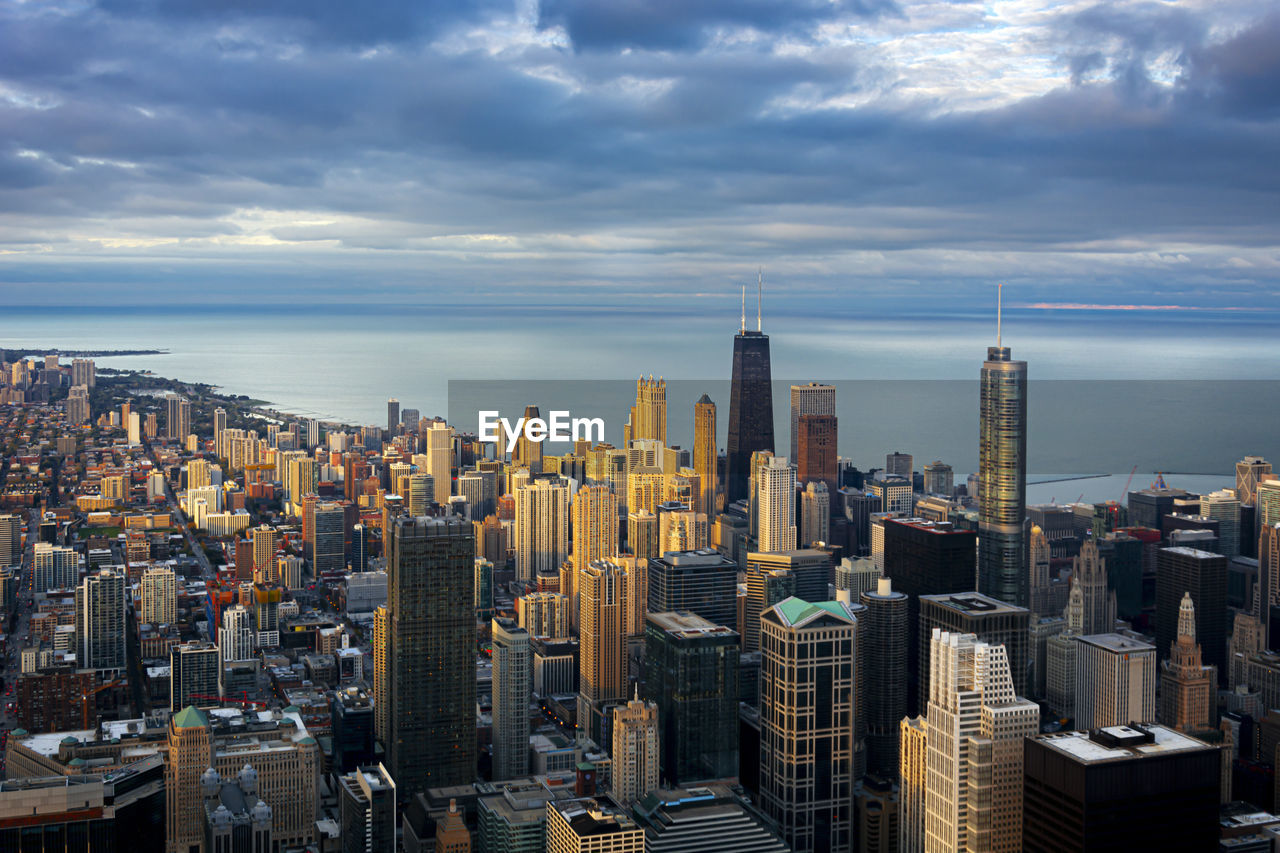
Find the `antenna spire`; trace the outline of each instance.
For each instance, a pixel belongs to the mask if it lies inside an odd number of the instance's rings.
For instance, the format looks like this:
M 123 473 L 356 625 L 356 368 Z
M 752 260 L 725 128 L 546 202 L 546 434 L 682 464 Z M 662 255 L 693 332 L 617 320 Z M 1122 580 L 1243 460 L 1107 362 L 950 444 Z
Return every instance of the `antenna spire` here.
M 742 286 L 742 310 L 740 331 L 745 333 L 745 282 Z
M 997 348 L 1002 347 L 1002 295 L 1003 283 L 999 283 L 998 288 L 997 328 Z
M 762 331 L 761 313 L 762 305 L 762 290 L 763 286 L 762 279 L 762 266 L 758 270 L 758 300 L 757 323 L 757 331 Z

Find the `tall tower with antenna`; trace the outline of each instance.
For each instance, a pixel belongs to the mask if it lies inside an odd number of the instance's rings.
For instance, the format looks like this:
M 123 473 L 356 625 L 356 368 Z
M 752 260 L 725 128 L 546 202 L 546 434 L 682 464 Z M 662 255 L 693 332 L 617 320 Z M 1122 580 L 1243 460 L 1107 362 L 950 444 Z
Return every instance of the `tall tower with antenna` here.
M 1026 506 L 1027 407 L 1027 362 L 1011 360 L 1011 351 L 1002 344 L 1002 288 L 998 287 L 996 347 L 989 347 L 980 375 L 979 529 L 978 588 L 982 593 L 1021 607 L 1030 607 L 1030 576 Z
M 745 284 L 743 288 L 742 324 L 734 339 L 727 449 L 726 503 L 747 498 L 751 455 L 759 450 L 775 450 L 769 337 L 762 332 L 762 307 L 763 279 L 761 270 L 758 275 L 757 329 L 749 332 L 745 325 Z

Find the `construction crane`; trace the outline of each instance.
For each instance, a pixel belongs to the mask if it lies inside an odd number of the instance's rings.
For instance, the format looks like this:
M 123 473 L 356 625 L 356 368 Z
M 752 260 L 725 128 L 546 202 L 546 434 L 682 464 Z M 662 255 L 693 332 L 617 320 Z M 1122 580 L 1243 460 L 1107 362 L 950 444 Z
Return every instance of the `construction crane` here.
M 109 688 L 117 686 L 124 682 L 117 679 L 102 684 L 87 692 L 82 694 L 82 729 L 90 729 L 94 724 L 94 718 L 96 718 L 96 701 L 97 694 Z M 92 709 L 94 713 L 90 714 Z
M 1129 490 L 1131 484 L 1136 473 L 1138 466 L 1135 464 L 1130 474 L 1118 502 L 1122 503 Z

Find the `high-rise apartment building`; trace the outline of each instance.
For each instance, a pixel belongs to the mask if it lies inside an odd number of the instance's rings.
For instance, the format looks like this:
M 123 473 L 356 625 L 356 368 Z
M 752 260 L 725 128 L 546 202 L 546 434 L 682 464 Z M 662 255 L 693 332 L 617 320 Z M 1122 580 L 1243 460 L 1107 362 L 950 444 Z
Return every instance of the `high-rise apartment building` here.
M 694 469 L 698 475 L 702 493 L 702 498 L 698 510 L 713 519 L 719 510 L 718 494 L 719 490 L 716 408 L 715 403 L 704 393 L 694 405 L 694 440 L 693 457 Z
M 1075 723 L 1078 728 L 1085 730 L 1154 720 L 1157 664 L 1155 647 L 1137 640 L 1112 633 L 1076 637 L 1078 649 L 1075 690 Z
M 864 697 L 867 761 L 868 770 L 872 773 L 891 778 L 897 773 L 900 724 L 907 712 L 907 682 L 909 609 L 907 596 L 893 589 L 891 578 L 882 577 L 874 590 L 862 591 L 859 600 L 865 609 L 858 617 L 862 630 L 862 642 L 859 649 Z
M 325 501 L 316 504 L 312 512 L 312 522 L 308 533 L 310 540 L 313 574 L 318 578 L 327 575 L 333 576 L 346 570 L 345 539 L 346 509 L 340 502 Z
M 1027 365 L 1025 361 L 1013 361 L 1009 347 L 1003 347 L 998 330 L 996 347 L 989 347 L 980 375 L 979 528 L 978 590 L 991 597 L 1023 607 L 1030 605 L 1025 549 L 1027 428 Z
M 796 549 L 796 523 L 795 502 L 796 488 L 795 469 L 784 459 L 771 457 L 757 471 L 757 493 L 759 521 L 758 550 L 765 552 L 786 551 Z
M 580 694 L 577 707 L 579 732 L 599 743 L 604 742 L 605 717 L 609 705 L 625 701 L 627 693 L 627 654 L 628 612 L 633 603 L 628 600 L 628 572 L 623 566 L 611 561 L 599 560 L 579 570 Z
M 567 585 L 562 581 L 560 592 L 569 598 L 571 612 L 577 612 L 577 570 L 595 561 L 612 559 L 620 553 L 618 540 L 619 522 L 619 509 L 617 497 L 608 485 L 587 485 L 579 488 L 572 501 L 572 564 L 569 571 L 562 574 L 562 579 L 568 581 Z
M 391 736 L 391 696 L 388 682 L 392 675 L 390 658 L 391 650 L 389 645 L 390 623 L 390 611 L 386 605 L 381 605 L 374 609 L 372 654 L 373 660 L 373 672 L 372 676 L 375 738 L 386 749 Z
M 914 460 L 912 455 L 896 451 L 886 455 L 885 472 L 885 477 L 899 477 L 911 482 L 914 471 Z
M 902 853 L 923 853 L 925 846 L 925 833 L 927 789 L 928 740 L 927 736 L 928 724 L 924 717 L 903 717 L 899 727 L 899 823 L 898 850 Z
M 955 851 L 1020 851 L 1022 838 L 1023 739 L 1039 731 L 1039 705 L 1016 696 L 1005 648 L 981 642 L 973 634 L 953 634 L 937 629 L 932 635 L 930 693 L 927 708 L 924 843 L 926 853 L 951 853 Z
M 658 705 L 634 697 L 624 705 L 615 706 L 612 710 L 611 788 L 614 799 L 621 804 L 631 806 L 657 788 L 660 780 L 659 765 L 659 749 Z
M 143 572 L 140 583 L 142 604 L 140 618 L 141 622 L 156 624 L 172 624 L 176 619 L 176 579 L 173 570 L 167 567 L 155 566 L 147 569 Z
M 508 618 L 496 618 L 491 621 L 492 643 L 492 726 L 493 732 L 492 779 L 499 780 L 523 777 L 529 774 L 529 753 L 531 676 L 532 664 L 529 632 Z
M 1212 668 L 1203 665 L 1201 649 L 1196 641 L 1194 604 L 1189 593 L 1184 593 L 1179 610 L 1177 635 L 1169 656 L 1162 664 L 1160 683 L 1160 719 L 1166 726 L 1186 732 L 1202 732 L 1213 728 L 1216 711 L 1216 678 Z M 1236 624 L 1249 617 L 1239 613 Z
M 800 461 L 800 437 L 801 433 L 800 420 L 805 415 L 836 418 L 836 386 L 813 382 L 802 385 L 790 385 L 790 459 Z M 834 452 L 834 441 L 832 441 L 832 452 Z M 808 481 L 802 477 L 801 482 Z
M 126 588 L 124 576 L 108 568 L 87 576 L 76 589 L 75 601 L 76 611 L 76 635 L 78 650 L 78 666 L 82 668 L 113 671 L 124 670 L 127 662 L 126 649 Z
M 1201 646 L 1204 664 L 1215 667 L 1220 684 L 1225 683 L 1227 667 L 1226 652 L 1226 619 L 1227 558 L 1223 555 L 1186 547 L 1161 548 L 1157 553 L 1156 597 L 1156 635 L 1157 649 L 1170 650 L 1175 642 L 1182 599 L 1188 592 L 1193 602 L 1197 638 Z
M 78 358 L 72 361 L 72 375 L 71 382 L 72 386 L 83 386 L 90 389 L 96 387 L 96 369 L 94 360 Z
M 539 473 L 515 490 L 516 508 L 516 578 L 520 581 L 531 581 L 539 574 L 555 574 L 568 555 L 570 546 L 570 498 L 568 482 L 558 475 Z
M 940 495 L 950 497 L 954 490 L 954 474 L 953 467 L 938 460 L 924 466 L 924 493 L 931 495 Z
M 797 853 L 852 849 L 853 837 L 852 793 L 854 784 L 857 693 L 858 627 L 854 612 L 843 602 L 811 603 L 793 597 L 769 608 L 761 615 L 760 724 L 760 804 L 762 812 L 775 822 L 782 839 Z
M 252 659 L 254 646 L 255 632 L 253 626 L 252 614 L 246 607 L 237 604 L 222 610 L 222 624 L 218 632 L 218 644 L 222 660 L 226 662 L 246 661 Z
M 21 517 L 15 514 L 0 514 L 0 569 L 21 565 L 22 559 L 21 536 Z
M 757 331 L 746 330 L 744 305 L 743 323 L 734 340 L 731 376 L 731 392 L 727 447 L 726 504 L 749 498 L 748 485 L 751 455 L 760 450 L 775 450 L 769 337 L 761 331 L 758 315 Z
M 522 430 L 511 459 L 511 468 L 525 468 L 532 474 L 543 473 L 543 450 L 541 442 L 531 441 Z M 533 404 L 525 407 L 523 416 L 526 423 L 535 418 L 540 418 L 539 408 Z
M 1240 509 L 1241 503 L 1234 490 L 1222 489 L 1200 496 L 1200 516 L 1219 521 L 1219 548 L 1221 553 L 1229 559 L 1239 555 L 1241 535 L 1240 524 Z
M 562 593 L 544 592 L 532 592 L 516 598 L 515 602 L 518 624 L 533 637 L 558 638 L 571 636 L 570 599 Z
M 385 689 L 390 715 L 385 745 L 390 770 L 404 798 L 430 787 L 470 783 L 476 774 L 474 575 L 475 545 L 471 525 L 455 518 L 398 518 L 394 521 L 391 552 L 388 557 L 387 653 Z
M 79 558 L 73 548 L 57 546 L 44 542 L 36 542 L 34 546 L 32 588 L 34 592 L 45 592 L 50 590 L 75 588 L 79 583 Z
M 170 393 L 165 396 L 166 406 L 166 437 L 184 442 L 190 433 L 190 401 L 176 394 Z
M 645 628 L 645 698 L 657 704 L 662 778 L 672 785 L 687 785 L 691 782 L 736 777 L 739 772 L 738 710 L 739 658 L 738 634 L 730 628 L 710 621 L 692 612 L 650 612 Z
M 838 451 L 837 447 L 838 431 L 836 415 L 801 414 L 797 424 L 798 434 L 793 440 L 797 446 L 796 455 L 792 457 L 797 465 L 797 480 L 800 485 L 816 482 L 824 484 L 829 495 L 834 497 L 839 486 L 838 477 Z
M 207 708 L 219 706 L 222 664 L 222 658 L 218 646 L 212 643 L 193 641 L 172 647 L 170 651 L 170 711 L 175 714 L 190 705 Z

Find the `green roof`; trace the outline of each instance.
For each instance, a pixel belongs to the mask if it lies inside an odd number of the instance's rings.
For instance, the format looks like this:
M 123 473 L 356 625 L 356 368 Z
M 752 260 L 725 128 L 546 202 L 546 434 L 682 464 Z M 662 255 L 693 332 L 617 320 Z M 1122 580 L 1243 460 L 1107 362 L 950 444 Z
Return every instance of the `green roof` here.
M 845 622 L 849 622 L 849 615 L 841 603 L 834 601 L 811 603 L 796 597 L 791 597 L 775 605 L 776 609 L 789 625 L 797 625 L 810 620 L 822 611 Z
M 189 705 L 173 717 L 172 721 L 175 728 L 190 728 L 203 727 L 207 725 L 207 719 L 200 711 L 193 706 Z

